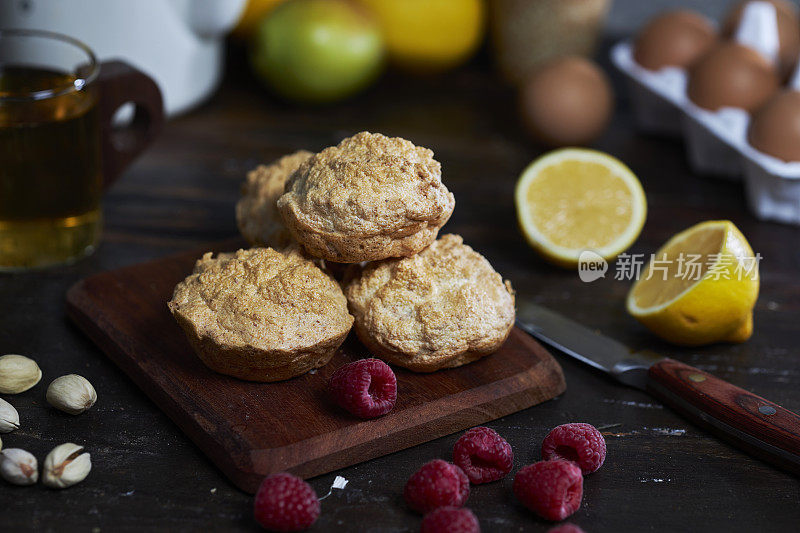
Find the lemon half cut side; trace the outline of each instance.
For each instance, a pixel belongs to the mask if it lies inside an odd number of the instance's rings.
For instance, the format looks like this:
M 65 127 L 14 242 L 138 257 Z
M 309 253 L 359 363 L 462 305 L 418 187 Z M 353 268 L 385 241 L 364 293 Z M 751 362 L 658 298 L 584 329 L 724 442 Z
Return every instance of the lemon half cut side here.
M 565 148 L 544 154 L 530 164 L 521 174 L 515 190 L 515 201 L 520 228 L 529 244 L 550 262 L 569 268 L 577 266 L 582 251 L 592 250 L 607 260 L 611 260 L 630 246 L 637 238 L 645 221 L 647 210 L 645 195 L 639 180 L 627 166 L 614 157 L 600 151 L 578 148 Z
M 695 346 L 719 342 L 744 342 L 751 336 L 753 328 L 752 311 L 758 296 L 759 282 L 758 260 L 746 239 L 731 221 L 722 220 L 703 222 L 676 234 L 656 252 L 628 293 L 626 305 L 629 313 L 659 337 L 669 342 L 680 345 Z

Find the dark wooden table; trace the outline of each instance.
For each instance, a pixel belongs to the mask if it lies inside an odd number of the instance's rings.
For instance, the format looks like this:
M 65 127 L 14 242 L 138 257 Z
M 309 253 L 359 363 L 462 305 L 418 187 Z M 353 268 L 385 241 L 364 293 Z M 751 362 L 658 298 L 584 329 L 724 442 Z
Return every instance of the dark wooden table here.
M 11 399 L 21 413 L 22 430 L 2 436 L 5 447 L 23 447 L 41 458 L 54 446 L 67 440 L 83 444 L 92 454 L 94 469 L 84 484 L 59 492 L 33 487 L 0 486 L 0 531 L 141 531 L 254 530 L 251 497 L 235 489 L 180 431 L 96 348 L 64 317 L 64 291 L 75 281 L 93 273 L 155 258 L 236 235 L 233 208 L 246 170 L 298 148 L 320 149 L 362 129 L 402 136 L 433 149 L 443 166 L 443 179 L 457 198 L 456 212 L 444 230 L 461 234 L 525 295 L 636 347 L 648 347 L 706 370 L 800 412 L 800 365 L 797 345 L 800 319 L 800 228 L 760 222 L 747 212 L 741 185 L 697 176 L 688 171 L 681 142 L 637 135 L 623 98 L 612 125 L 597 145 L 628 163 L 644 184 L 650 206 L 647 223 L 632 252 L 651 253 L 671 235 L 703 219 L 732 219 L 763 257 L 761 294 L 755 311 L 755 335 L 745 344 L 682 350 L 660 343 L 624 312 L 624 299 L 630 283 L 608 277 L 590 284 L 581 283 L 576 273 L 547 266 L 528 248 L 517 228 L 511 193 L 520 170 L 541 151 L 526 140 L 515 116 L 513 92 L 499 83 L 483 60 L 440 79 L 410 79 L 391 74 L 358 99 L 328 108 L 301 108 L 276 101 L 257 85 L 239 61 L 234 61 L 223 87 L 204 107 L 170 122 L 155 144 L 110 191 L 105 201 L 106 227 L 103 243 L 93 256 L 71 267 L 0 277 L 0 353 L 24 353 L 38 360 L 45 374 L 42 385 Z M 800 485 L 799 480 L 719 442 L 639 391 L 623 387 L 561 356 L 569 390 L 557 399 L 489 424 L 513 444 L 517 468 L 539 459 L 538 445 L 549 429 L 564 422 L 583 421 L 607 427 L 608 457 L 605 467 L 586 479 L 583 507 L 571 519 L 588 531 L 796 531 L 800 526 Z M 449 458 L 455 435 L 337 472 L 349 480 L 347 488 L 325 499 L 315 531 L 415 531 L 421 520 L 404 506 L 401 495 L 406 478 L 429 458 Z M 486 531 L 546 531 L 549 526 L 514 502 L 510 477 L 500 482 L 474 488 L 468 502 Z M 77 418 L 50 410 L 43 398 L 46 382 L 69 371 L 85 375 L 97 389 L 100 398 L 95 408 Z M 335 473 L 310 480 L 320 496 L 328 491 Z

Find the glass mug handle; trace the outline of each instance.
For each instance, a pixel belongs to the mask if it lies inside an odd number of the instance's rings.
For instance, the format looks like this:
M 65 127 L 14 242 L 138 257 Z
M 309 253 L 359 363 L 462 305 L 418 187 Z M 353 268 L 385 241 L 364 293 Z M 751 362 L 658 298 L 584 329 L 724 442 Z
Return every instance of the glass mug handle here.
M 164 112 L 162 95 L 155 81 L 147 75 L 129 64 L 118 60 L 101 62 L 97 83 L 102 157 L 103 188 L 109 187 L 141 152 L 150 144 L 164 126 Z M 126 103 L 133 103 L 135 109 L 132 122 L 123 128 L 115 128 L 113 122 L 114 116 L 118 109 Z

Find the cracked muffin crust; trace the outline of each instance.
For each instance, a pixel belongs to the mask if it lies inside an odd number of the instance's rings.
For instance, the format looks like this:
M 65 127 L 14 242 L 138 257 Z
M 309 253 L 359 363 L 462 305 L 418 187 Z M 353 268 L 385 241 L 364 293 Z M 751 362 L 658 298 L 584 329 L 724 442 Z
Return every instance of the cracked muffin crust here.
M 351 263 L 414 255 L 435 240 L 439 230 L 452 215 L 455 199 L 441 181 L 441 166 L 429 149 L 418 147 L 404 139 L 365 132 L 361 132 L 310 157 L 287 181 L 285 192 L 278 200 L 278 208 L 287 227 L 295 239 L 312 255 L 340 263 Z
M 168 308 L 184 331 L 195 352 L 206 365 L 215 371 L 247 380 L 262 381 L 284 380 L 325 365 L 344 340 L 354 321 L 348 312 L 346 300 L 339 285 L 295 248 L 282 253 L 267 247 L 214 255 L 208 252 L 198 261 L 192 274 L 176 286 Z
M 254 246 L 269 246 L 280 248 L 287 246 L 292 242 L 291 234 L 285 227 L 276 205 L 278 198 L 283 194 L 285 184 L 289 177 L 299 166 L 313 155 L 310 151 L 301 150 L 284 156 L 268 165 L 260 165 L 248 173 L 241 190 L 242 196 L 236 205 L 236 214 L 237 224 L 242 235 Z
M 512 329 L 515 317 L 514 294 L 510 282 L 504 281 L 484 257 L 465 244 L 460 236 L 449 234 L 443 236 L 417 255 L 407 258 L 386 260 L 366 265 L 361 272 L 353 266 L 345 291 L 355 322 L 355 329 L 361 341 L 376 355 L 392 363 L 415 371 L 426 372 L 466 364 L 496 351 L 504 342 Z

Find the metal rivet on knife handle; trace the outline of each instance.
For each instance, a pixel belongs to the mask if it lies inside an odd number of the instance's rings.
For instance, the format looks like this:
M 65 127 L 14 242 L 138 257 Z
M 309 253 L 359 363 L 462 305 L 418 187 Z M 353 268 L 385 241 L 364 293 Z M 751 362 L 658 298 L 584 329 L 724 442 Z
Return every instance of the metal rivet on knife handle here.
M 769 405 L 761 405 L 758 410 L 761 414 L 766 415 L 773 415 L 777 412 L 775 408 Z
M 688 374 L 688 379 L 692 381 L 697 383 L 702 382 L 706 380 L 706 376 L 703 375 L 698 373 Z

